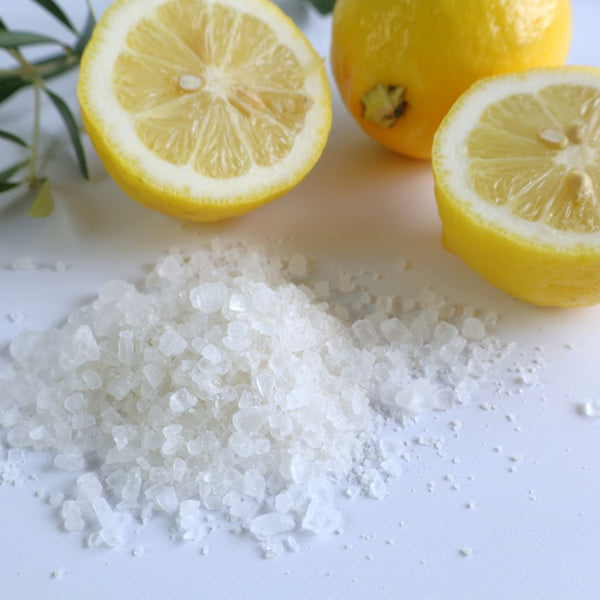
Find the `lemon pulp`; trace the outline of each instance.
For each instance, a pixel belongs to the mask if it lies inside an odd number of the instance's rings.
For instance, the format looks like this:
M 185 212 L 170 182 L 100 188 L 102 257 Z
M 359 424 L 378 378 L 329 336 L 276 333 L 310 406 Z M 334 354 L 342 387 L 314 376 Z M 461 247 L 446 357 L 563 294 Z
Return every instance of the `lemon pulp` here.
M 305 176 L 323 151 L 331 120 L 330 94 L 323 63 L 300 31 L 279 9 L 266 0 L 117 0 L 103 16 L 84 55 L 78 88 L 84 124 L 107 170 L 129 195 L 140 202 L 173 215 L 196 220 L 210 221 L 243 213 L 288 191 Z
M 437 202 L 442 225 L 442 239 L 445 245 L 487 280 L 516 297 L 536 304 L 558 306 L 583 306 L 600 302 L 600 69 L 580 67 L 554 67 L 484 79 L 473 86 L 457 101 L 440 126 L 434 140 L 433 167 Z
M 595 232 L 600 230 L 599 202 L 600 198 L 600 89 L 582 85 L 550 84 L 533 94 L 515 94 L 494 103 L 485 109 L 476 128 L 467 138 L 468 174 L 474 191 L 487 202 L 503 207 L 521 219 L 540 222 L 553 229 L 575 232 Z
M 159 7 L 154 19 L 141 21 L 127 36 L 126 49 L 118 56 L 113 75 L 113 84 L 120 105 L 133 116 L 137 135 L 149 149 L 166 161 L 177 165 L 188 164 L 197 172 L 212 177 L 232 177 L 247 172 L 254 163 L 263 166 L 273 165 L 292 148 L 295 135 L 301 128 L 311 101 L 303 90 L 304 77 L 301 65 L 289 49 L 278 43 L 274 32 L 257 18 L 218 4 L 206 4 L 200 7 L 196 0 L 175 0 Z

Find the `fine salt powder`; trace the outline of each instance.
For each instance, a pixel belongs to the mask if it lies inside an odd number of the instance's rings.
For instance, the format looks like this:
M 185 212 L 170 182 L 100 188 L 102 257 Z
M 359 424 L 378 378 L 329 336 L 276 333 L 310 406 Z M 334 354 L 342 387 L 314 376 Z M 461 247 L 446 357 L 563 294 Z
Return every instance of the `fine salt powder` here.
M 287 262 L 253 248 L 215 246 L 188 254 L 175 250 L 160 259 L 140 290 L 125 281 L 111 281 L 101 287 L 97 299 L 71 314 L 63 327 L 40 332 L 24 331 L 9 346 L 13 364 L 0 371 L 0 421 L 11 447 L 53 452 L 55 468 L 76 473 L 77 491 L 60 503 L 66 531 L 81 531 L 89 521 L 97 524 L 87 544 L 115 546 L 123 542 L 133 518 L 146 522 L 156 511 L 169 514 L 182 539 L 197 540 L 207 535 L 206 510 L 218 510 L 262 541 L 265 556 L 274 557 L 285 549 L 298 550 L 292 533 L 303 530 L 322 535 L 341 530 L 342 517 L 333 500 L 336 482 L 350 480 L 376 499 L 386 495 L 385 478 L 402 471 L 396 462 L 401 448 L 376 436 L 384 417 L 403 421 L 432 410 L 442 410 L 470 399 L 480 379 L 504 353 L 502 346 L 485 328 L 498 318 L 453 306 L 429 290 L 416 299 L 378 297 L 345 272 L 340 275 L 334 300 L 331 284 L 321 280 L 311 285 L 308 261 L 296 254 Z M 16 477 L 12 463 L 0 461 L 0 478 L 9 482 Z

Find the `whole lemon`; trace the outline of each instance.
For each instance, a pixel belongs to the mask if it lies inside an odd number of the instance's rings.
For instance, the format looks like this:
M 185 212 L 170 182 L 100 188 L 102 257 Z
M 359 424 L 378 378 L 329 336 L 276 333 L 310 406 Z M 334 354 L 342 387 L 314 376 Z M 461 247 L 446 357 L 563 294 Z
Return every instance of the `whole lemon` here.
M 439 124 L 456 99 L 477 80 L 488 75 L 519 71 L 534 67 L 565 64 L 571 37 L 571 9 L 569 0 L 368 0 L 337 0 L 334 8 L 331 53 L 332 68 L 343 101 L 363 129 L 380 143 L 399 153 L 422 159 L 430 158 L 433 136 Z

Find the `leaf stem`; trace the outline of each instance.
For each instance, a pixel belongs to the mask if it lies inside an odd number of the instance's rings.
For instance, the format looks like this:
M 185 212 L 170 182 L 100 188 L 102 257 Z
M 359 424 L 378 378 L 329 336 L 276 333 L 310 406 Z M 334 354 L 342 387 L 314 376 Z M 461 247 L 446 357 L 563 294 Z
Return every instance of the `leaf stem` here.
M 36 78 L 33 83 L 34 95 L 34 109 L 33 130 L 31 148 L 31 153 L 29 167 L 29 185 L 30 189 L 35 188 L 39 182 L 37 174 L 37 162 L 40 137 L 40 124 L 41 102 L 41 93 L 43 82 L 40 78 Z
M 92 4 L 91 0 L 85 0 L 87 6 L 90 14 L 91 15 L 94 22 L 96 22 L 97 21 Z

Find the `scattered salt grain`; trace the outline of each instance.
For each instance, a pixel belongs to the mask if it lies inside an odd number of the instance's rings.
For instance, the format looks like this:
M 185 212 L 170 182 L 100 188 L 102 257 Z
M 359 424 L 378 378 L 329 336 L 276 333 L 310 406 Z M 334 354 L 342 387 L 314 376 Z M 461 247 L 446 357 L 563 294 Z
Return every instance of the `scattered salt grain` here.
M 293 536 L 287 536 L 285 540 L 286 545 L 289 551 L 292 552 L 298 552 L 300 548 L 296 540 Z
M 484 338 L 486 334 L 485 327 L 482 321 L 476 318 L 469 317 L 464 320 L 461 332 L 463 336 L 467 339 L 472 340 L 480 340 Z
M 28 256 L 24 256 L 13 260 L 10 264 L 10 269 L 17 271 L 30 271 L 35 269 L 35 264 L 32 258 Z
M 257 539 L 268 539 L 276 535 L 292 530 L 295 526 L 294 519 L 289 515 L 278 513 L 267 513 L 254 518 L 250 523 L 250 531 L 254 534 Z
M 51 578 L 55 579 L 59 579 L 63 577 L 65 572 L 64 569 L 57 569 L 52 572 L 51 573 Z
M 26 319 L 26 315 L 24 312 L 20 311 L 12 311 L 8 313 L 7 312 L 6 318 L 9 322 L 14 324 L 18 324 L 22 322 Z
M 472 554 L 472 549 L 470 548 L 461 548 L 459 551 L 460 555 L 464 557 L 470 557 Z
M 64 499 L 64 495 L 62 492 L 54 491 L 49 495 L 48 500 L 49 504 L 53 506 L 58 506 L 62 503 Z
M 600 400 L 592 400 L 583 404 L 581 408 L 582 413 L 586 416 L 591 417 L 600 417 Z

